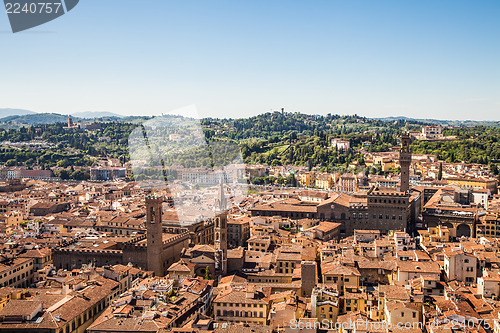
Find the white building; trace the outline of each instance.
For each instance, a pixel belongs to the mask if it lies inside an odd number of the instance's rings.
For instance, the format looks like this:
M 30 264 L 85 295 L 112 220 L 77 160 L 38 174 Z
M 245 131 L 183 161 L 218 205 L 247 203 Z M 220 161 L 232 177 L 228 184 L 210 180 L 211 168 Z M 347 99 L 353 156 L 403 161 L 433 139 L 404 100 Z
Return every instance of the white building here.
M 394 241 L 396 246 L 396 250 L 399 251 L 404 251 L 415 250 L 416 248 L 415 242 L 413 240 L 410 236 L 410 235 L 405 232 L 394 232 Z
M 336 139 L 332 139 L 332 147 L 336 147 L 337 150 L 341 150 L 345 151 L 349 149 L 350 149 L 350 143 L 351 142 L 342 140 L 339 138 L 334 138 Z
M 422 129 L 422 139 L 427 140 L 438 140 L 443 139 L 442 128 L 441 126 L 423 126 Z

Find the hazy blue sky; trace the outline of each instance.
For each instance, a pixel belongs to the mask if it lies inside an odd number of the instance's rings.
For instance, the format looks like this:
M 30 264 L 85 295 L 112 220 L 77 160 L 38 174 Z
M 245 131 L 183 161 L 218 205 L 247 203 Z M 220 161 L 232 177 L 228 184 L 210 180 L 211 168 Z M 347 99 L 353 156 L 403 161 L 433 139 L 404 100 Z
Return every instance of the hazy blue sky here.
M 244 117 L 283 107 L 287 110 L 315 114 L 338 113 L 377 117 L 402 115 L 421 118 L 500 120 L 500 1 L 382 1 L 254 1 L 81 0 L 77 7 L 58 19 L 26 32 L 11 34 L 6 13 L 0 13 L 0 107 L 23 108 L 39 112 L 71 113 L 85 111 L 107 111 L 125 114 L 157 114 L 195 103 L 201 115 L 217 117 Z

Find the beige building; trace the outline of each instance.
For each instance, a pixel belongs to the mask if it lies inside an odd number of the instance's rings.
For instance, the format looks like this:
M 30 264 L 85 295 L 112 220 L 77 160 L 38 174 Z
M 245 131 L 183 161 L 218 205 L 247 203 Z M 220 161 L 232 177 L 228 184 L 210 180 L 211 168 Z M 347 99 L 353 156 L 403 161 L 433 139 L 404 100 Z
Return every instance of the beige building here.
M 30 286 L 33 282 L 34 262 L 32 258 L 15 258 L 4 260 L 0 265 L 0 286 L 7 287 L 18 287 L 18 288 Z
M 277 255 L 276 260 L 276 264 L 278 272 L 278 273 L 282 273 L 289 274 L 293 273 L 295 269 L 300 267 L 301 261 L 301 255 L 299 251 L 299 253 L 293 252 L 282 252 L 280 251 Z
M 314 228 L 315 234 L 315 238 L 319 239 L 322 241 L 326 242 L 332 240 L 338 240 L 340 236 L 340 229 L 341 225 L 340 223 L 326 222 L 320 222 L 319 225 L 315 226 Z
M 403 261 L 397 260 L 397 271 L 395 280 L 395 284 L 401 286 L 408 285 L 409 281 L 413 279 L 417 278 L 421 276 L 433 278 L 439 280 L 441 273 L 441 269 L 438 263 L 433 261 L 419 262 L 421 261 Z
M 390 239 L 378 239 L 380 240 L 375 240 L 374 243 L 375 256 L 379 258 L 383 258 L 386 253 L 391 253 L 389 254 L 395 253 L 396 247 L 396 245 L 394 241 Z
M 255 236 L 248 239 L 248 249 L 249 251 L 253 251 L 268 252 L 268 250 L 271 244 L 271 238 L 268 236 Z
M 250 237 L 250 218 L 247 216 L 241 216 L 234 218 L 228 218 L 227 225 L 227 234 L 228 246 L 231 248 L 241 247 L 245 246 L 247 241 Z
M 410 294 L 410 290 L 409 290 L 402 286 L 392 285 L 378 285 L 378 292 L 379 296 L 377 300 L 377 309 L 378 309 L 376 318 L 380 320 L 385 319 L 387 317 L 385 313 L 386 303 L 390 303 L 396 301 L 405 303 L 411 300 Z
M 83 281 L 62 290 L 41 291 L 27 299 L 11 300 L 0 312 L 0 331 L 29 333 L 40 331 L 51 333 L 84 333 L 89 326 L 107 306 L 118 290 L 119 283 L 103 277 L 98 276 L 89 281 Z
M 477 259 L 475 256 L 465 253 L 461 251 L 455 252 L 445 252 L 444 257 L 444 271 L 449 281 L 456 280 L 464 282 L 467 284 L 472 284 L 476 282 L 477 272 Z
M 500 295 L 500 278 L 498 277 L 479 277 L 477 280 L 477 286 L 478 294 L 482 295 L 485 298 L 490 298 L 497 299 Z
M 337 284 L 340 291 L 356 289 L 360 286 L 359 282 L 361 275 L 358 270 L 354 267 L 343 265 L 337 262 L 323 262 L 321 265 L 322 281 L 326 284 Z
M 182 259 L 177 262 L 171 265 L 168 269 L 168 274 L 169 278 L 173 279 L 178 282 L 181 282 L 187 278 L 196 276 L 195 275 L 195 265 L 184 259 Z
M 422 304 L 408 302 L 404 302 L 397 300 L 385 301 L 384 312 L 386 321 L 390 323 L 395 326 L 399 323 L 403 323 L 409 327 L 418 327 L 417 325 L 422 322 Z
M 357 180 L 355 175 L 349 174 L 342 174 L 344 175 L 340 176 L 339 182 L 338 189 L 340 192 L 348 193 L 352 193 L 356 191 L 357 191 Z
M 252 285 L 241 286 L 231 286 L 226 290 L 222 290 L 213 301 L 213 309 L 215 320 L 253 324 L 257 324 L 266 325 L 269 311 L 269 295 L 262 290 L 258 290 Z
M 40 248 L 42 249 L 36 249 L 28 250 L 20 255 L 19 254 L 19 258 L 24 258 L 33 259 L 33 268 L 34 272 L 43 268 L 46 266 L 51 265 L 53 261 L 52 258 L 52 252 L 50 249 L 44 248 Z
M 7 226 L 19 226 L 23 221 L 23 215 L 21 212 L 15 211 L 10 211 L 12 212 L 8 212 L 1 214 L 0 215 L 0 223 L 2 223 L 2 222 Z

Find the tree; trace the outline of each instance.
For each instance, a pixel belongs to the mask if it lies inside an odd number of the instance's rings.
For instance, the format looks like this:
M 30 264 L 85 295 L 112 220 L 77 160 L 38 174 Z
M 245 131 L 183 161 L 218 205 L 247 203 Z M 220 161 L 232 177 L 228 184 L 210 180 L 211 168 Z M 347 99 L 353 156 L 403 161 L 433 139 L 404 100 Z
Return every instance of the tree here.
M 65 179 L 70 179 L 70 174 L 66 169 L 62 169 L 59 173 L 59 177 L 62 179 L 67 180 Z
M 209 268 L 209 266 L 207 266 L 205 270 L 206 271 L 204 279 L 207 280 L 211 280 L 211 276 Z
M 443 174 L 443 168 L 442 161 L 439 166 L 438 177 L 437 175 L 438 180 L 442 180 Z
M 5 164 L 6 167 L 8 167 L 16 165 L 17 163 L 16 159 L 9 159 Z
M 289 185 L 293 187 L 296 187 L 297 185 L 296 179 L 294 174 L 293 173 L 291 174 L 285 178 L 285 182 L 288 186 Z
M 77 170 L 71 173 L 71 178 L 77 180 L 86 180 L 90 179 L 90 176 L 88 172 L 86 172 L 82 169 L 78 170 Z
M 68 161 L 70 160 L 66 158 L 63 160 L 58 161 L 56 165 L 59 167 L 61 167 L 65 168 L 71 165 L 70 161 Z
M 491 172 L 495 175 L 498 175 L 499 174 L 499 170 L 496 164 L 492 164 L 490 168 Z

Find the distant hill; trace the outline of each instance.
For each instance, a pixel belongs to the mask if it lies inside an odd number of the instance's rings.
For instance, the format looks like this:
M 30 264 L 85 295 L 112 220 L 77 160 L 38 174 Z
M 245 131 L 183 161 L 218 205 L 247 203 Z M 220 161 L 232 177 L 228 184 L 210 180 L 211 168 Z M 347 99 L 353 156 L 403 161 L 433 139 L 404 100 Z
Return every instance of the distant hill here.
M 397 116 L 393 117 L 375 118 L 382 121 L 390 122 L 399 120 L 411 122 L 416 122 L 426 124 L 434 124 L 444 126 L 463 126 L 467 127 L 478 126 L 489 126 L 500 127 L 500 121 L 492 121 L 470 120 L 450 120 L 428 119 L 423 119 L 411 118 L 403 116 Z
M 5 117 L 0 119 L 0 123 L 14 124 L 35 125 L 40 124 L 63 123 L 67 123 L 68 117 L 67 115 L 63 115 L 54 113 L 33 113 L 35 114 L 18 115 Z
M 405 123 L 417 126 L 432 124 L 440 125 L 444 127 L 468 127 L 479 126 L 500 127 L 500 121 L 449 120 L 423 119 L 411 118 L 402 116 L 398 117 L 368 118 L 355 115 L 315 115 L 295 113 L 264 113 L 254 117 L 233 119 L 221 119 L 205 118 L 201 122 L 208 124 L 214 121 L 226 123 L 229 127 L 235 130 L 235 138 L 247 138 L 261 135 L 266 136 L 270 134 L 280 135 L 290 131 L 302 132 L 306 130 L 313 132 L 319 130 L 343 130 L 346 126 L 351 130 L 364 130 L 385 127 L 390 123 L 397 121 L 399 127 L 404 127 Z M 0 128 L 14 128 L 42 124 L 67 123 L 69 115 L 65 115 L 54 113 L 36 113 L 28 110 L 0 108 Z M 127 116 L 105 111 L 74 112 L 71 116 L 75 122 L 82 121 L 113 122 L 138 124 L 151 117 L 143 116 Z M 256 127 L 256 123 L 262 125 Z
M 22 109 L 4 108 L 0 108 L 0 118 L 2 118 L 12 116 L 26 115 L 31 114 L 35 114 L 35 112 L 27 110 Z
M 110 117 L 123 118 L 124 116 L 122 115 L 110 112 L 102 111 L 89 111 L 87 112 L 77 112 L 72 114 L 71 116 L 80 118 L 85 119 L 106 118 Z
M 0 128 L 11 129 L 17 129 L 21 127 L 42 124 L 67 123 L 69 115 L 65 115 L 54 113 L 31 113 L 33 114 L 17 115 L 13 115 L 1 118 L 0 119 Z M 141 116 L 130 116 L 126 117 L 121 115 L 115 115 L 112 113 L 107 113 L 107 116 L 102 115 L 97 113 L 86 114 L 86 117 L 76 116 L 75 115 L 83 113 L 79 113 L 71 115 L 74 122 L 87 121 L 107 122 L 132 123 L 140 124 L 145 120 L 149 119 L 149 117 Z
M 403 116 L 390 116 L 392 117 L 375 118 L 384 121 L 389 121 L 404 120 L 415 121 L 416 119 Z

